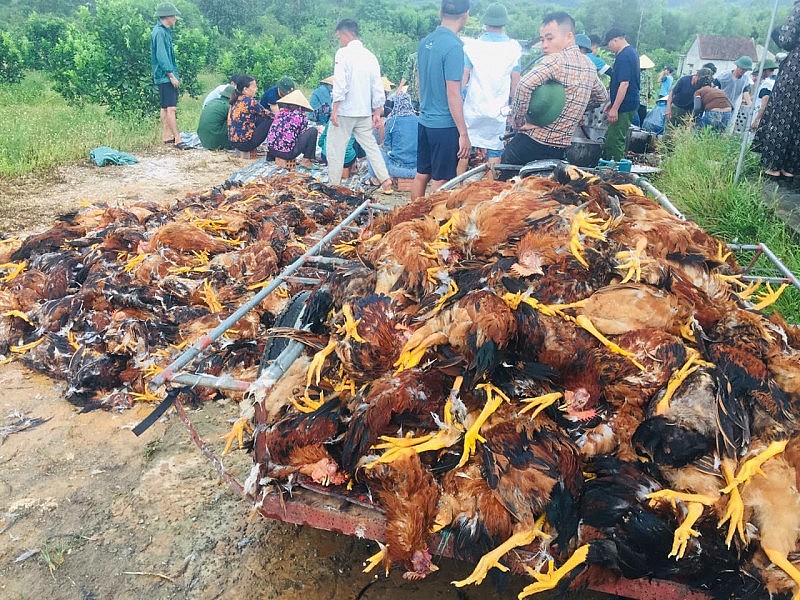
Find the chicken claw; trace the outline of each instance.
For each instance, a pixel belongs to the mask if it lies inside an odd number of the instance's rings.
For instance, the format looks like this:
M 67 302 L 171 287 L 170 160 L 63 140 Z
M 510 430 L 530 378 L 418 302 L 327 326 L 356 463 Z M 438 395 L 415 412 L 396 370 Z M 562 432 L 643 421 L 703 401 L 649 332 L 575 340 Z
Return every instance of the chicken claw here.
M 344 304 L 342 307 L 342 313 L 345 320 L 344 324 L 337 327 L 337 333 L 344 336 L 344 340 L 351 339 L 359 343 L 365 343 L 365 340 L 358 334 L 357 327 L 360 320 L 355 320 L 353 316 L 352 310 L 349 304 Z
M 19 262 L 12 262 L 0 264 L 0 269 L 9 269 L 9 271 L 4 277 L 0 278 L 0 281 L 4 282 L 8 282 L 14 279 L 24 271 L 28 265 L 27 261 L 24 260 Z
M 643 371 L 645 370 L 644 366 L 635 359 L 635 354 L 624 349 L 609 340 L 603 334 L 598 331 L 589 318 L 584 315 L 578 315 L 577 317 L 571 318 L 576 324 L 591 334 L 613 353 L 618 354 L 628 359 L 638 368 Z
M 641 279 L 642 273 L 642 264 L 646 258 L 645 250 L 647 245 L 647 239 L 642 237 L 638 239 L 633 250 L 620 251 L 616 253 L 615 258 L 624 262 L 616 266 L 616 270 L 626 271 L 625 277 L 619 282 L 622 284 L 632 280 L 638 283 Z
M 722 493 L 729 494 L 735 487 L 746 483 L 757 474 L 765 475 L 760 467 L 768 460 L 784 451 L 788 442 L 788 440 L 776 441 L 772 442 L 766 449 L 743 463 L 738 472 L 731 483 L 722 490 Z
M 379 464 L 393 462 L 403 456 L 415 452 L 419 454 L 428 451 L 438 451 L 452 446 L 461 438 L 461 432 L 451 427 L 447 427 L 432 434 L 428 434 L 417 438 L 410 437 L 402 438 L 392 438 L 385 436 L 380 437 L 383 443 L 372 446 L 373 449 L 386 449 L 385 453 L 375 460 L 366 464 L 364 468 L 369 469 L 373 468 Z
M 677 561 L 684 556 L 688 542 L 693 537 L 697 537 L 701 533 L 691 528 L 703 514 L 704 506 L 710 506 L 716 503 L 718 498 L 706 495 L 694 494 L 665 489 L 645 495 L 651 505 L 661 502 L 669 502 L 674 509 L 678 500 L 686 503 L 687 515 L 674 533 L 673 546 L 667 558 L 675 556 Z
M 477 386 L 478 389 L 484 389 L 487 396 L 486 404 L 477 418 L 468 429 L 464 435 L 464 448 L 462 456 L 457 467 L 462 467 L 476 450 L 477 445 L 477 441 L 485 442 L 485 439 L 479 433 L 482 426 L 488 419 L 501 405 L 504 400 L 510 403 L 510 399 L 497 387 L 490 383 L 484 383 Z
M 314 379 L 315 384 L 319 384 L 321 378 L 321 374 L 326 358 L 333 353 L 338 343 L 332 339 L 328 342 L 327 346 L 315 354 L 308 369 L 307 378 L 307 387 L 309 387 Z
M 724 459 L 721 464 L 721 468 L 727 484 L 733 486 L 730 490 L 725 514 L 719 521 L 717 526 L 720 527 L 729 521 L 728 530 L 725 541 L 728 548 L 734 536 L 738 532 L 740 538 L 744 543 L 746 540 L 744 529 L 744 505 L 738 487 L 735 482 L 734 474 L 730 459 Z
M 457 294 L 459 290 L 458 286 L 454 280 L 450 279 L 448 282 L 448 291 L 443 294 L 437 301 L 433 309 L 433 314 L 440 312 L 444 305 L 446 301 Z
M 564 395 L 560 392 L 554 392 L 535 397 L 522 399 L 521 402 L 528 404 L 519 411 L 520 416 L 528 411 L 533 410 L 532 414 L 530 415 L 531 419 L 535 418 L 541 411 L 553 404 Z
M 223 450 L 223 455 L 228 453 L 235 440 L 238 440 L 238 446 L 241 450 L 244 446 L 244 434 L 253 432 L 252 426 L 247 418 L 239 418 L 234 422 L 230 432 L 221 437 L 227 442 Z
M 678 369 L 673 372 L 668 383 L 664 394 L 655 407 L 655 415 L 662 415 L 666 413 L 669 408 L 671 398 L 684 381 L 701 366 L 709 367 L 713 367 L 713 364 L 700 359 L 700 354 L 695 350 L 690 348 L 686 351 L 688 355 L 685 363 Z
M 388 545 L 385 545 L 378 542 L 380 550 L 365 561 L 363 572 L 368 573 L 372 571 L 377 565 L 384 561 L 388 554 Z M 385 574 L 388 578 L 389 568 L 387 563 Z
M 800 600 L 800 570 L 796 567 L 789 560 L 787 555 L 779 551 L 766 547 L 762 545 L 762 549 L 772 563 L 785 572 L 796 584 L 798 589 L 795 592 L 793 596 L 793 600 Z
M 320 408 L 325 403 L 324 392 L 320 391 L 319 400 L 312 400 L 308 394 L 308 389 L 306 389 L 303 396 L 298 401 L 291 397 L 291 404 L 301 412 L 308 414 L 312 413 Z
M 538 537 L 549 540 L 550 536 L 542 531 L 537 525 L 530 530 L 516 533 L 503 543 L 496 548 L 484 555 L 479 561 L 473 572 L 466 579 L 450 582 L 455 586 L 460 588 L 470 584 L 479 585 L 484 580 L 488 573 L 492 568 L 496 568 L 506 573 L 510 569 L 499 562 L 502 557 L 514 548 L 525 546 L 530 544 Z
M 783 283 L 777 290 L 773 290 L 770 284 L 767 282 L 766 287 L 767 291 L 757 296 L 760 301 L 752 307 L 752 310 L 759 311 L 771 305 L 778 300 L 789 284 Z
M 526 567 L 526 571 L 538 581 L 525 587 L 518 595 L 519 600 L 540 592 L 555 588 L 561 580 L 575 568 L 584 563 L 587 559 L 589 548 L 589 544 L 585 544 L 577 549 L 563 565 L 554 571 L 554 562 L 549 560 L 547 573 L 540 573 L 535 571 L 529 567 Z

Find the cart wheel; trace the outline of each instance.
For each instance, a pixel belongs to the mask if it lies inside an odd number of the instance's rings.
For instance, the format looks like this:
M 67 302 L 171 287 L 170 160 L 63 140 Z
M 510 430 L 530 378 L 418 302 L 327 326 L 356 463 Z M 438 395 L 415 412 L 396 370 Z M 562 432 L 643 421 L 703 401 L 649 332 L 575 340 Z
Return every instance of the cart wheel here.
M 306 301 L 310 295 L 310 291 L 302 291 L 293 296 L 287 305 L 276 320 L 274 326 L 277 328 L 291 328 L 300 329 L 305 325 Z M 259 376 L 269 364 L 279 356 L 288 345 L 289 339 L 281 337 L 275 337 L 269 336 L 267 340 L 258 371 Z

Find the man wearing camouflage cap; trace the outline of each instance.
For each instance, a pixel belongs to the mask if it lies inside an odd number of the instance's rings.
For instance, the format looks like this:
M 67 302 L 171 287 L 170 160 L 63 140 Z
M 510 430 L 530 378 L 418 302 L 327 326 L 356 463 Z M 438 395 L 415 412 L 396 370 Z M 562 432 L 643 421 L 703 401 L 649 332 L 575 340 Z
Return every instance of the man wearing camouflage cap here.
M 692 113 L 694 106 L 694 97 L 695 93 L 699 87 L 699 82 L 712 77 L 712 72 L 706 68 L 701 68 L 694 74 L 681 77 L 670 92 L 667 99 L 666 112 L 667 121 L 674 126 L 679 125 L 684 118 Z
M 178 148 L 183 149 L 176 117 L 176 111 L 180 81 L 174 55 L 171 32 L 180 14 L 176 7 L 171 2 L 165 2 L 158 5 L 154 15 L 158 20 L 151 33 L 151 65 L 153 73 L 154 81 L 158 88 L 161 108 L 160 113 L 162 129 L 162 141 L 166 144 L 173 144 Z

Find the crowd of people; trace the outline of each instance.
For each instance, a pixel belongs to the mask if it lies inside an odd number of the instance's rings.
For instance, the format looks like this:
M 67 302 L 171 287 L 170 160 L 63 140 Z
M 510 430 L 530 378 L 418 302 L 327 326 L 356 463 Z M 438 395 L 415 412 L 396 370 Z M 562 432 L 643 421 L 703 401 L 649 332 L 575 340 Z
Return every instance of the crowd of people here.
M 607 125 L 602 158 L 618 161 L 624 157 L 627 134 L 632 124 L 661 132 L 691 119 L 697 127 L 727 131 L 740 105 L 754 103 L 751 129 L 767 175 L 792 178 L 798 158 L 797 127 L 787 127 L 800 111 L 798 90 L 800 14 L 797 1 L 786 23 L 777 32 L 776 43 L 789 52 L 776 79 L 777 62 L 767 59 L 757 86 L 750 75 L 754 68 L 752 57 L 740 56 L 732 69 L 717 73 L 712 63 L 675 80 L 675 68 L 667 64 L 657 77 L 658 101 L 649 115 L 641 99 L 650 82 L 642 82 L 640 58 L 621 28 L 611 27 L 602 38 L 577 32 L 574 19 L 564 11 L 545 14 L 539 32 L 542 56 L 523 74 L 521 45 L 505 33 L 509 12 L 501 3 L 490 4 L 481 17 L 483 31 L 476 39 L 460 37 L 469 16 L 470 0 L 441 0 L 440 25 L 420 42 L 396 88 L 382 73 L 377 58 L 362 44 L 358 22 L 343 18 L 334 29 L 340 46 L 335 55 L 333 74 L 321 80 L 308 99 L 290 77 L 284 77 L 258 97 L 258 84 L 251 75 L 237 74 L 207 94 L 197 131 L 204 148 L 253 152 L 258 148 L 271 159 L 293 161 L 310 168 L 317 159 L 328 166 L 329 182 L 339 184 L 360 157 L 366 158 L 371 182 L 385 193 L 392 193 L 392 179 L 410 179 L 412 199 L 437 188 L 468 168 L 470 161 L 521 165 L 536 159 L 563 159 L 587 110 L 601 106 Z M 163 143 L 182 146 L 174 115 L 180 83 L 169 33 L 180 13 L 169 2 L 158 5 L 151 47 L 154 80 L 160 90 Z M 597 54 L 601 43 L 615 56 L 611 66 Z

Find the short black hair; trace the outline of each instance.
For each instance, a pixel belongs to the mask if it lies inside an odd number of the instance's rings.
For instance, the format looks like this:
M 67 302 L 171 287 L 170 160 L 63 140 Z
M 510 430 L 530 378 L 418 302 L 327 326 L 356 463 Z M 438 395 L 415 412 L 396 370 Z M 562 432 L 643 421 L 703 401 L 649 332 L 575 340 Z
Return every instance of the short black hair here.
M 595 34 L 589 34 L 589 38 L 593 46 L 594 45 L 598 45 L 598 47 L 601 43 L 601 39 L 599 35 Z
M 668 65 L 664 68 L 670 73 L 673 73 L 675 69 L 676 68 L 670 65 Z
M 337 25 L 335 30 L 336 32 L 345 31 L 350 33 L 357 37 L 360 37 L 360 31 L 358 23 L 352 19 L 341 19 Z
M 542 20 L 542 26 L 552 22 L 556 22 L 558 26 L 562 29 L 566 27 L 568 30 L 574 33 L 575 29 L 575 21 L 568 13 L 561 11 L 545 14 Z

